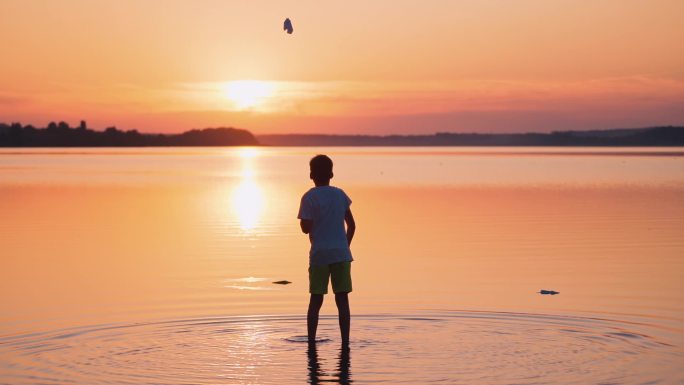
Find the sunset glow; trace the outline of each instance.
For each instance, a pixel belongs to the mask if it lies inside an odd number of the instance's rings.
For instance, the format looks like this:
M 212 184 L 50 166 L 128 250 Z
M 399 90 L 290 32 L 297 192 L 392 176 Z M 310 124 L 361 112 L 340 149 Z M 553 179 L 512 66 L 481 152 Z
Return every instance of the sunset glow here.
M 247 177 L 241 181 L 239 185 L 235 189 L 233 193 L 233 208 L 237 218 L 240 228 L 244 231 L 249 231 L 255 228 L 259 220 L 263 207 L 263 195 L 261 190 L 253 178 Z
M 295 2 L 138 1 L 96 2 L 81 0 L 67 0 L 58 2 L 0 1 L 0 45 L 7 60 L 0 61 L 0 121 L 45 126 L 54 119 L 76 124 L 83 118 L 96 130 L 111 126 L 145 132 L 179 132 L 194 128 L 225 126 L 241 127 L 256 133 L 406 134 L 438 132 L 520 132 L 684 124 L 684 52 L 682 48 L 684 2 L 677 0 L 627 1 L 618 0 L 553 2 L 534 0 L 484 2 L 473 0 L 429 3 L 407 1 L 339 2 L 322 4 L 314 1 Z M 284 18 L 289 16 L 296 27 L 292 36 L 281 31 Z
M 0 385 L 65 384 L 342 384 L 391 383 L 684 385 L 684 61 L 684 0 L 296 0 L 0 0 Z
M 226 98 L 231 101 L 236 109 L 240 110 L 256 108 L 262 104 L 266 98 L 273 96 L 275 88 L 273 84 L 265 81 L 244 80 L 242 81 L 234 81 L 226 83 L 223 88 L 223 93 Z
M 234 189 L 232 193 L 232 209 L 241 230 L 248 232 L 255 230 L 264 209 L 265 201 L 263 192 L 257 181 L 254 163 L 255 159 L 258 155 L 258 149 L 247 147 L 238 150 L 238 156 L 242 162 L 241 180 Z

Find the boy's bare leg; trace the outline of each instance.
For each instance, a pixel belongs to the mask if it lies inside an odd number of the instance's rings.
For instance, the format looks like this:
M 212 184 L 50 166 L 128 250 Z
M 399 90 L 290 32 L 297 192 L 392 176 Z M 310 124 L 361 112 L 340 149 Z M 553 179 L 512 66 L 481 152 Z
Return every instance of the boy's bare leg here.
M 319 317 L 319 312 L 323 302 L 323 294 L 311 294 L 310 299 L 307 316 L 308 343 L 315 343 L 316 334 Z
M 342 344 L 346 346 L 349 342 L 350 326 L 350 311 L 348 297 L 348 293 L 335 293 L 335 299 L 338 310 L 339 323 L 342 341 Z

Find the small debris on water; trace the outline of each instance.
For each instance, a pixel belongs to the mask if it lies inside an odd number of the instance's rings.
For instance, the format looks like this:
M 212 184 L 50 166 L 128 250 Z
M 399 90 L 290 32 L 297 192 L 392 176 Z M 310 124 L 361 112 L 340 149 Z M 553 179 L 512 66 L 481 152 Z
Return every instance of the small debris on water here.
M 560 293 L 557 291 L 550 290 L 546 290 L 542 289 L 539 293 L 543 295 L 555 295 Z
M 276 281 L 272 282 L 273 284 L 286 285 L 292 283 L 291 281 L 283 280 L 279 281 Z

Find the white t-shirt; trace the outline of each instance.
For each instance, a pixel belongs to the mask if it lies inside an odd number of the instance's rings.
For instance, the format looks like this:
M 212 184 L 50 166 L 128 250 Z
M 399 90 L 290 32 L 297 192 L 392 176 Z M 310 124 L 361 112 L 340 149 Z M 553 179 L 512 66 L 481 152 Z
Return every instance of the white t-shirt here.
M 312 220 L 312 228 L 309 234 L 311 245 L 309 256 L 311 265 L 324 265 L 353 260 L 346 236 L 344 221 L 346 210 L 351 206 L 351 199 L 339 188 L 331 186 L 320 186 L 309 189 L 302 197 L 298 215 L 298 219 Z

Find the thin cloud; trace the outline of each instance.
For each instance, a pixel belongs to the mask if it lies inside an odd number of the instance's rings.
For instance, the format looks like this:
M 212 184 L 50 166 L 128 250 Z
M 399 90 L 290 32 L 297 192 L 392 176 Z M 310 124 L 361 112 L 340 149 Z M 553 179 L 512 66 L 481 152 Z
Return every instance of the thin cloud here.
M 13 107 L 23 104 L 25 104 L 30 103 L 31 99 L 27 97 L 8 94 L 0 94 L 0 105 L 8 106 Z
M 28 101 L 26 93 L 0 94 L 0 116 L 31 121 L 35 116 L 76 120 L 82 119 L 123 128 L 136 128 L 147 131 L 169 132 L 216 125 L 242 127 L 257 132 L 332 132 L 336 129 L 358 133 L 431 132 L 442 130 L 519 130 L 578 129 L 612 126 L 628 126 L 684 123 L 684 119 L 675 106 L 684 105 L 684 80 L 641 74 L 631 76 L 591 79 L 580 81 L 527 81 L 500 79 L 481 79 L 444 82 L 365 82 L 343 81 L 307 82 L 297 81 L 273 81 L 275 93 L 266 98 L 258 108 L 242 111 L 233 110 L 222 92 L 225 82 L 175 83 L 154 87 L 125 83 L 106 86 L 60 85 Z

